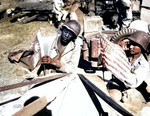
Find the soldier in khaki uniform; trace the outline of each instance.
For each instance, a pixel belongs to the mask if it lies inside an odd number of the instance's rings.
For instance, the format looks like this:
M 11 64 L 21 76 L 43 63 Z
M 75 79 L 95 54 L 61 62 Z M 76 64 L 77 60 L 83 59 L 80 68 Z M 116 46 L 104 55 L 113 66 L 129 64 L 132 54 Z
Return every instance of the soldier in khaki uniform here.
M 64 5 L 64 4 L 63 0 L 54 0 L 54 6 L 52 7 L 54 7 L 53 11 L 58 15 L 58 21 L 59 23 L 62 19 L 63 23 L 65 21 L 68 14 L 68 12 L 67 11 L 63 9 Z
M 148 77 L 149 68 L 149 64 L 145 56 L 146 51 L 149 43 L 150 38 L 148 34 L 142 31 L 136 31 L 128 37 L 122 40 L 119 44 L 125 51 L 129 51 L 128 57 L 131 67 L 131 72 L 132 74 L 130 82 L 133 83 L 132 85 L 128 86 L 122 81 L 118 79 L 114 76 L 113 77 L 111 80 L 113 83 L 108 83 L 107 87 L 109 88 L 110 92 L 110 96 L 117 102 L 119 102 L 121 100 L 122 96 L 121 92 L 123 92 L 128 89 L 133 88 L 137 89 L 143 96 L 144 97 L 146 102 L 150 101 L 150 93 L 147 92 L 146 87 L 147 85 L 144 80 Z

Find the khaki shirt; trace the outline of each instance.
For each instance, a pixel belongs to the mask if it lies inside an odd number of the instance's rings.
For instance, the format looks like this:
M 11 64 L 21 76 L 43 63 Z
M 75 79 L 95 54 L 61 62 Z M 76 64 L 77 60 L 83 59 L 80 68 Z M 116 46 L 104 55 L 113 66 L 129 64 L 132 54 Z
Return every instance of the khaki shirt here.
M 71 73 L 75 71 L 77 68 L 79 61 L 81 49 L 82 41 L 80 38 L 77 38 L 75 42 L 76 43 L 71 42 L 67 45 L 64 51 L 61 55 L 60 62 L 62 66 L 60 69 L 56 69 L 63 72 L 65 72 L 70 73 L 71 71 Z M 57 46 L 57 42 L 59 38 L 60 37 L 58 37 L 54 39 L 54 43 L 55 42 L 53 46 L 52 44 L 51 50 L 57 49 L 56 50 L 56 52 L 58 48 Z
M 149 64 L 144 57 L 142 53 L 141 56 L 132 63 L 131 64 L 131 72 L 132 72 L 135 74 L 132 76 L 130 81 L 133 81 L 133 83 L 132 87 L 135 88 L 133 87 L 138 87 L 148 76 L 148 72 L 150 71 L 149 68 Z

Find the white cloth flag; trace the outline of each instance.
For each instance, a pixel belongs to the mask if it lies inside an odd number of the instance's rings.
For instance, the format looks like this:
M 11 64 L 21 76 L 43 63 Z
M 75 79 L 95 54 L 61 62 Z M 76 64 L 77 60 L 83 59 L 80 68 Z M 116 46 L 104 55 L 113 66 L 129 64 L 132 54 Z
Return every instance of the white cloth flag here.
M 56 49 L 54 49 L 52 48 L 54 39 L 54 37 L 47 36 L 47 37 L 42 36 L 40 31 L 39 30 L 35 39 L 30 48 L 30 49 L 34 49 L 36 51 L 40 50 L 41 54 L 41 58 L 42 57 L 46 55 L 51 56 L 49 57 L 54 58 L 57 54 Z

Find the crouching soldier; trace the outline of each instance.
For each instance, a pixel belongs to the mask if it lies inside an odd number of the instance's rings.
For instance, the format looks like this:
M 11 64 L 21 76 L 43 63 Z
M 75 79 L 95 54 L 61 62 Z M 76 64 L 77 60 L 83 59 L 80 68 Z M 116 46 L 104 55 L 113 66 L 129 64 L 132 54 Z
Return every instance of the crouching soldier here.
M 108 83 L 107 86 L 109 88 L 110 92 L 110 96 L 117 102 L 121 101 L 122 96 L 122 92 L 123 92 L 128 89 L 132 88 L 136 88 L 143 96 L 144 97 L 146 102 L 150 101 L 150 93 L 147 92 L 146 87 L 147 85 L 144 80 L 148 77 L 149 68 L 149 64 L 146 58 L 147 48 L 150 40 L 150 38 L 148 34 L 142 31 L 136 31 L 128 37 L 123 39 L 119 44 L 128 54 L 128 59 L 131 66 L 131 74 L 132 74 L 129 79 L 130 81 L 130 85 L 125 82 L 125 81 L 117 79 L 114 75 L 113 78 L 111 80 L 112 83 Z M 131 84 L 132 82 L 132 86 Z
M 48 70 L 48 73 L 51 73 L 52 71 L 61 72 L 70 73 L 74 72 L 77 68 L 80 56 L 80 51 L 81 39 L 79 38 L 78 37 L 79 34 L 81 29 L 80 25 L 77 21 L 73 20 L 69 20 L 69 21 L 63 24 L 58 30 L 58 32 L 56 36 L 52 37 L 44 38 L 37 36 L 33 43 L 31 46 L 30 50 L 14 52 L 10 53 L 8 57 L 11 62 L 14 63 L 18 63 L 22 66 L 31 70 L 33 70 L 36 68 L 34 67 L 40 66 L 40 68 L 38 71 L 38 75 L 40 74 L 43 69 L 54 69 L 52 70 Z
M 68 13 L 64 8 L 63 10 L 64 4 L 63 0 L 54 0 L 54 7 L 53 11 L 58 15 L 58 18 L 57 19 L 59 24 L 61 21 L 64 23 L 68 14 Z

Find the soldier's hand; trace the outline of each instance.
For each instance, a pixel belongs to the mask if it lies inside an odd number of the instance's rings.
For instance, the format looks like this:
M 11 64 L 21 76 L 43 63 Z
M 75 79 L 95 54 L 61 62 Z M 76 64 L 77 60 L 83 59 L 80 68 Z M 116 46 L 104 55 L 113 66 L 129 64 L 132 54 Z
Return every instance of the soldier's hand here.
M 46 55 L 42 57 L 42 63 L 45 64 L 50 64 L 51 60 L 51 57 Z
M 130 50 L 129 49 L 129 45 L 128 47 L 129 43 L 129 39 L 125 39 L 119 42 L 120 47 L 121 46 L 124 51 Z
M 59 68 L 61 67 L 60 58 L 60 54 L 58 54 L 55 58 L 51 59 L 51 63 L 50 61 L 51 64 L 57 66 L 55 67 Z
M 58 61 L 59 63 L 60 61 L 60 54 L 57 55 L 57 56 L 52 59 L 51 59 L 50 63 L 54 65 L 56 65 Z

